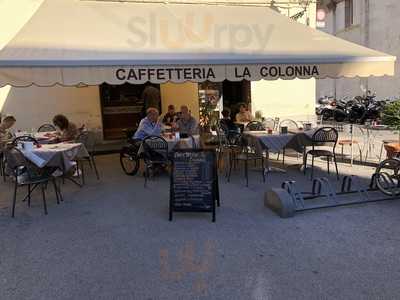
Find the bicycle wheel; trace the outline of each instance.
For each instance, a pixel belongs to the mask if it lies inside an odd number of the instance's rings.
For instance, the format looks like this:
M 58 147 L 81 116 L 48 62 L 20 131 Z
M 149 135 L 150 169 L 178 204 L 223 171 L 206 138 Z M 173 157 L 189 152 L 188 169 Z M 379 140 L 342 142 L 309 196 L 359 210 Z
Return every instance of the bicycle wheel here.
M 137 156 L 136 152 L 130 147 L 125 147 L 121 150 L 120 155 L 120 163 L 123 170 L 126 175 L 132 176 L 136 175 L 139 169 L 140 165 L 140 160 Z
M 376 186 L 380 191 L 386 195 L 393 196 L 400 196 L 400 176 L 399 172 L 400 168 L 400 159 L 395 158 L 391 158 L 384 161 L 380 163 L 376 170 L 374 177 L 375 177 L 375 182 Z

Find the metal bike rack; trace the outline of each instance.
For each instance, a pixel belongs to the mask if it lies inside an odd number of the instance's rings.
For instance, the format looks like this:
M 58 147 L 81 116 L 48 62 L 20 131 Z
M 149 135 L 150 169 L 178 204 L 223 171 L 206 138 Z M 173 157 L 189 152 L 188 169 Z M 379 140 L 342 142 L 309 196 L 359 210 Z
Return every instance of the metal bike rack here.
M 317 178 L 313 180 L 311 192 L 299 192 L 295 181 L 287 181 L 283 182 L 280 189 L 272 189 L 268 191 L 265 196 L 265 205 L 274 211 L 283 218 L 293 217 L 296 212 L 328 208 L 339 207 L 376 202 L 400 199 L 400 196 L 393 196 L 389 197 L 377 189 L 376 182 L 377 178 L 381 178 L 382 174 L 374 174 L 368 187 L 363 187 L 359 178 L 355 176 L 346 176 L 342 179 L 340 191 L 336 192 L 332 183 L 326 178 Z M 392 180 L 388 175 L 382 180 Z

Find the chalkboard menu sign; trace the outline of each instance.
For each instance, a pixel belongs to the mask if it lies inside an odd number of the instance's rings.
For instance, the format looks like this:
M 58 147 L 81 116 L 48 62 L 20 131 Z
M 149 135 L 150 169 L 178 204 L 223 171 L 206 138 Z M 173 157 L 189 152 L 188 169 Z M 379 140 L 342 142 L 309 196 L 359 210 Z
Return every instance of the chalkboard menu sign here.
M 186 149 L 182 150 L 178 150 L 173 153 L 173 158 L 170 187 L 170 201 L 169 220 L 172 221 L 173 212 L 208 212 L 212 213 L 212 221 L 215 222 L 215 207 L 217 203 L 219 207 L 219 196 L 218 177 L 216 160 L 216 156 L 214 150 L 207 150 L 195 149 L 189 150 Z

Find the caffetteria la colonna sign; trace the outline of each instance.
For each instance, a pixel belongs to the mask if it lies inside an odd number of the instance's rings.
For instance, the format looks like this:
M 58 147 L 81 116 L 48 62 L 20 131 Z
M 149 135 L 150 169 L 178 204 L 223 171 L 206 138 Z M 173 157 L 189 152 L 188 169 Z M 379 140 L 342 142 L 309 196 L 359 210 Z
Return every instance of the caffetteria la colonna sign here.
M 225 66 L 176 66 L 154 67 L 121 67 L 114 70 L 115 80 L 123 82 L 139 83 L 140 82 L 164 82 L 171 81 L 175 82 L 196 81 L 222 81 L 226 79 L 234 81 L 247 80 L 258 80 L 262 79 L 271 80 L 281 78 L 283 79 L 320 77 L 320 69 L 318 65 L 265 65 Z

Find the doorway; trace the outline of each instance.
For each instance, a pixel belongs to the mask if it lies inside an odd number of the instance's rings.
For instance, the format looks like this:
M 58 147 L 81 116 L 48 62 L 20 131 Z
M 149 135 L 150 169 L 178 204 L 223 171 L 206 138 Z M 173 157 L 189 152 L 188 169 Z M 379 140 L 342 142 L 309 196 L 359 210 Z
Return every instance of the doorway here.
M 141 120 L 145 113 L 145 104 L 142 96 L 143 92 L 147 85 L 143 84 L 138 85 L 125 83 L 127 84 L 117 85 L 102 84 L 100 87 L 100 92 L 101 106 L 103 125 L 103 131 L 104 139 L 106 140 L 125 139 L 124 129 L 132 130 L 136 130 Z M 152 85 L 157 88 L 160 89 L 159 85 Z
M 231 109 L 231 118 L 234 119 L 236 115 L 239 111 L 239 105 L 244 103 L 250 106 L 251 102 L 251 86 L 250 81 L 245 80 L 238 82 L 234 82 L 225 80 L 222 87 L 223 99 L 223 107 Z

